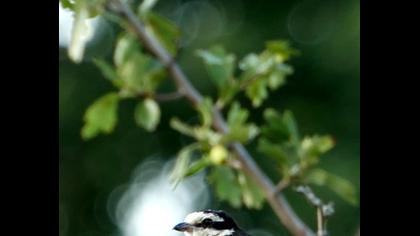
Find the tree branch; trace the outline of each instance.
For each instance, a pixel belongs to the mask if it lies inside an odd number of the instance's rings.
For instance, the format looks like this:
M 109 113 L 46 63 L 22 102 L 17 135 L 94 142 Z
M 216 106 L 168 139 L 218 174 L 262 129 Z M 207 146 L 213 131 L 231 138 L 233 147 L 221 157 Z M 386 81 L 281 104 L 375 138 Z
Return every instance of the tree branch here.
M 282 194 L 272 194 L 276 191 L 273 183 L 263 172 L 257 165 L 254 160 L 243 146 L 239 143 L 233 143 L 231 147 L 238 159 L 245 174 L 254 179 L 262 190 L 268 202 L 282 223 L 293 235 L 300 236 L 313 236 L 314 234 L 293 211 L 285 198 Z M 167 68 L 178 89 L 178 92 L 183 95 L 196 107 L 203 99 L 202 95 L 194 88 L 176 62 L 174 62 L 172 57 L 153 36 L 147 33 L 143 24 L 130 8 L 120 0 L 113 0 L 117 8 L 120 15 L 125 18 L 130 26 L 146 48 L 162 62 Z M 213 108 L 213 127 L 221 133 L 226 133 L 228 129 L 226 122 L 219 111 Z

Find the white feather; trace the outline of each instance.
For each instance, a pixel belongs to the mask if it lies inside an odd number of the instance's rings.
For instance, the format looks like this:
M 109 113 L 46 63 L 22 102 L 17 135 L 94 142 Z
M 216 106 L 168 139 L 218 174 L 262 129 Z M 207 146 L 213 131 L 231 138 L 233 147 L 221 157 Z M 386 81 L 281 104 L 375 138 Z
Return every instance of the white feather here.
M 227 236 L 231 235 L 234 231 L 233 229 L 225 230 L 218 230 L 206 228 L 206 229 L 199 228 L 195 228 L 191 231 L 193 232 L 184 232 L 185 236 Z
M 184 221 L 185 222 L 193 225 L 200 222 L 204 219 L 208 218 L 216 222 L 222 222 L 223 220 L 224 219 L 216 215 L 210 213 L 206 213 L 199 211 L 201 212 L 194 212 L 187 215 Z

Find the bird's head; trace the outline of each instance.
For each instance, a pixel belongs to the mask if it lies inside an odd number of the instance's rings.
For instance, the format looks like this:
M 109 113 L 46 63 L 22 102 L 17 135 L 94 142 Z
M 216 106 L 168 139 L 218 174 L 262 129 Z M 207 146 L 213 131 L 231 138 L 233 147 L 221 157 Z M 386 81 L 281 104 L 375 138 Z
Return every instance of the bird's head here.
M 205 210 L 191 213 L 185 217 L 184 222 L 177 224 L 173 229 L 182 232 L 184 232 L 185 236 L 225 236 L 236 235 L 235 232 L 239 231 L 238 227 L 231 217 L 222 211 L 210 210 Z

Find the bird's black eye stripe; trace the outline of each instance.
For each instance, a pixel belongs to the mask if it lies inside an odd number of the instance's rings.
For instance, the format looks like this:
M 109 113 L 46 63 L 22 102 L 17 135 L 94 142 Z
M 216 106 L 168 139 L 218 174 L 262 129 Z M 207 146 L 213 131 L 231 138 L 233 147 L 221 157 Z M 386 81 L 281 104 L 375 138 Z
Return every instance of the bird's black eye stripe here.
M 211 219 L 207 218 L 203 220 L 199 223 L 194 226 L 198 227 L 207 228 L 213 225 L 214 222 Z
M 229 222 L 213 222 L 212 227 L 213 228 L 218 230 L 231 229 L 235 229 L 236 227 L 236 225 L 232 224 Z
M 203 221 L 195 225 L 196 227 L 207 228 L 211 228 L 219 230 L 230 229 L 235 229 L 236 227 L 236 225 L 230 223 L 232 222 L 217 222 L 219 221 L 214 222 L 210 219 L 204 219 Z

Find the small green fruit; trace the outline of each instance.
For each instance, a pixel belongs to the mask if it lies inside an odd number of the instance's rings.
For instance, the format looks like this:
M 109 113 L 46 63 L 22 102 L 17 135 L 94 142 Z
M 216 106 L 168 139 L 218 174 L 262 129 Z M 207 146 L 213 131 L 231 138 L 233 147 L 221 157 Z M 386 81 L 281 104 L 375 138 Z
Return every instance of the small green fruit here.
M 211 162 L 217 165 L 219 165 L 223 163 L 227 158 L 229 154 L 225 147 L 222 145 L 217 145 L 213 146 L 209 154 L 209 158 Z

